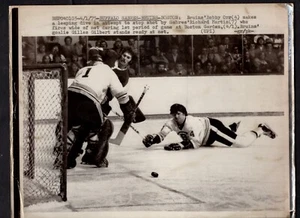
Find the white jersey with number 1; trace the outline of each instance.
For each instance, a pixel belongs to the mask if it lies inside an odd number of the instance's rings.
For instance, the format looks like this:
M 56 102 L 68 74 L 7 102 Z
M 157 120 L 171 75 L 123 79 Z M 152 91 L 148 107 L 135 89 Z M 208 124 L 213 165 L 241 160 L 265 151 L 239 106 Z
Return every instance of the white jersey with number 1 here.
M 126 103 L 129 99 L 127 94 L 125 90 L 119 80 L 117 76 L 109 66 L 98 61 L 97 65 L 84 67 L 78 71 L 73 82 L 69 88 L 70 91 L 72 91 L 83 94 L 95 102 L 99 104 L 105 99 L 108 88 L 110 88 L 112 95 L 116 97 L 121 104 Z

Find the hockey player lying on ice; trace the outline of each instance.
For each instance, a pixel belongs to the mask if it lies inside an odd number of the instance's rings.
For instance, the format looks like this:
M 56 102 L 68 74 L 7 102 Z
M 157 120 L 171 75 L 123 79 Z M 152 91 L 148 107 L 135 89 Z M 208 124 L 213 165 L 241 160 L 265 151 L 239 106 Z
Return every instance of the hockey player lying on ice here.
M 149 134 L 144 138 L 143 143 L 146 147 L 150 147 L 152 144 L 156 144 L 161 142 L 170 132 L 174 131 L 181 137 L 182 141 L 179 143 L 173 143 L 164 147 L 165 150 L 175 150 L 199 148 L 201 146 L 207 146 L 211 145 L 216 141 L 222 144 L 227 146 L 242 147 L 246 147 L 250 145 L 257 139 L 262 135 L 264 135 L 274 139 L 276 136 L 275 132 L 266 124 L 259 124 L 257 128 L 240 135 L 237 135 L 235 132 L 238 124 L 230 125 L 231 129 L 227 128 L 221 121 L 216 119 L 205 117 L 194 117 L 188 114 L 186 109 L 183 105 L 179 104 L 173 104 L 170 109 L 170 114 L 174 117 L 166 122 L 158 134 Z

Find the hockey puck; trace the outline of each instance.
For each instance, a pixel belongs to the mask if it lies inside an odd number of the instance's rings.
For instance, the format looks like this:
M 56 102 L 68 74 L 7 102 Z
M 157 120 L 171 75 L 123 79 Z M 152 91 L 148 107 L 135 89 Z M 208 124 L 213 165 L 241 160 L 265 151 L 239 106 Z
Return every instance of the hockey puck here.
M 153 173 L 152 171 L 151 176 L 157 178 L 158 177 L 158 173 L 154 172 Z

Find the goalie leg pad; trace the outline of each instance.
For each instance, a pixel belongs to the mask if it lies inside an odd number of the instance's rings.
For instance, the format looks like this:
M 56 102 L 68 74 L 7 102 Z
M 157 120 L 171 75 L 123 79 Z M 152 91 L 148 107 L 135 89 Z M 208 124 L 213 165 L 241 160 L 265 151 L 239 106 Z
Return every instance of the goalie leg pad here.
M 70 131 L 73 131 L 75 137 L 73 143 L 70 145 L 68 145 L 69 149 L 67 160 L 67 165 L 68 169 L 74 168 L 76 165 L 76 158 L 82 154 L 83 152 L 82 147 L 85 140 L 89 134 L 90 130 L 87 128 L 82 127 L 84 126 L 80 126 L 77 130 L 77 132 L 72 130 Z M 69 132 L 68 135 L 69 137 Z
M 63 157 L 63 145 L 61 127 L 61 121 L 57 126 L 55 131 L 56 137 L 56 142 L 53 150 L 53 154 L 57 157 L 56 158 L 54 162 L 54 169 L 58 169 L 61 165 L 63 161 L 62 159 Z M 80 126 L 76 126 L 78 127 L 74 127 L 68 132 L 67 137 L 67 153 L 69 153 L 75 142 L 78 131 L 80 131 Z M 70 162 L 73 162 L 73 164 L 70 164 L 75 166 L 74 161 L 70 160 Z M 80 151 L 81 153 L 83 152 L 81 151 Z
M 98 167 L 101 167 L 108 166 L 108 162 L 106 159 L 107 153 L 108 155 L 109 145 L 108 141 L 111 136 L 113 132 L 113 125 L 111 121 L 107 119 L 103 124 L 100 130 L 97 135 L 98 136 L 98 140 L 93 140 L 89 137 L 88 143 L 85 154 L 82 158 L 82 162 L 86 164 L 95 165 Z
M 89 141 L 84 155 L 82 158 L 82 164 L 92 165 L 96 165 L 98 167 L 108 167 L 108 161 L 106 158 L 107 155 L 108 153 L 109 144 L 108 143 L 104 144 L 101 154 L 106 157 L 103 158 L 102 157 L 102 161 L 95 162 L 95 156 L 97 148 L 99 145 L 99 143 L 94 141 Z
M 95 164 L 94 161 L 96 150 L 99 145 L 99 141 L 98 134 L 99 130 L 98 132 L 91 132 L 87 140 L 87 146 L 84 154 L 82 158 L 82 164 L 86 164 L 93 165 Z
M 141 112 L 140 108 L 137 108 L 135 112 L 135 117 L 133 121 L 133 123 L 138 123 L 142 122 L 146 120 L 146 118 L 142 111 Z M 132 105 L 136 105 L 136 103 L 132 96 L 129 96 L 129 98 L 131 102 Z
M 106 157 L 108 153 L 109 147 L 109 140 L 113 132 L 113 124 L 108 118 L 103 124 L 100 131 L 98 135 L 99 139 L 100 145 L 96 151 L 95 158 L 95 164 L 97 167 L 101 167 L 103 163 L 103 162 Z

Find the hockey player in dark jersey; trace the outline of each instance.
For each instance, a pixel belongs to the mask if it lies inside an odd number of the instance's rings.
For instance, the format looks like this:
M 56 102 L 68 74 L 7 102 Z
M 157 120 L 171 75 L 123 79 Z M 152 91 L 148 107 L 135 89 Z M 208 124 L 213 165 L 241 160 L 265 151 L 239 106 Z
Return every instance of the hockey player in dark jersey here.
M 128 86 L 130 72 L 129 71 L 130 66 L 134 61 L 135 55 L 131 48 L 129 47 L 125 47 L 122 51 L 120 58 L 116 60 L 112 69 L 116 74 L 124 88 L 127 90 L 128 89 L 127 84 Z M 114 98 L 108 90 L 106 99 L 103 102 L 101 106 L 103 111 L 107 116 L 111 110 L 111 105 L 110 107 L 109 102 Z M 135 113 L 135 119 L 132 121 L 135 123 L 141 122 L 145 120 L 145 116 L 139 108 L 138 107 Z M 130 97 L 129 95 L 130 101 L 132 101 L 134 105 L 135 104 L 134 100 L 131 95 Z
M 266 124 L 259 124 L 257 128 L 240 135 L 237 134 L 233 131 L 225 126 L 220 120 L 207 117 L 194 117 L 188 114 L 186 109 L 183 105 L 179 104 L 173 104 L 170 109 L 170 114 L 174 117 L 166 122 L 159 133 L 155 134 L 149 134 L 144 138 L 143 143 L 146 147 L 150 147 L 152 144 L 156 144 L 161 142 L 170 132 L 174 131 L 181 137 L 182 141 L 179 143 L 173 143 L 164 147 L 165 150 L 169 150 L 194 149 L 198 148 L 202 146 L 208 146 L 212 145 L 216 141 L 222 144 L 227 146 L 238 147 L 245 147 L 249 146 L 257 139 L 262 135 L 268 136 L 273 139 L 277 136 L 274 131 Z
M 131 48 L 128 47 L 124 48 L 119 59 L 115 61 L 114 65 L 111 69 L 115 72 L 123 86 L 124 87 L 128 84 L 129 80 L 129 74 L 130 76 L 129 70 L 130 66 L 134 61 L 135 56 Z

